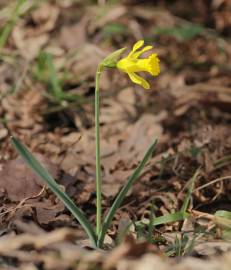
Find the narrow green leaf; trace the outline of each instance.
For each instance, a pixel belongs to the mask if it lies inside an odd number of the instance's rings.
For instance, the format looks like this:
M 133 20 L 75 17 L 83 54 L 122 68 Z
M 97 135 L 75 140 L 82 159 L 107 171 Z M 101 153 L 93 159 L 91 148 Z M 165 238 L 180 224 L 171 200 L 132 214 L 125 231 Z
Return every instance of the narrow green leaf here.
M 214 217 L 214 221 L 217 226 L 221 229 L 221 233 L 222 239 L 230 241 L 231 239 L 231 212 L 229 211 L 223 210 L 219 210 L 215 212 Z
M 59 100 L 62 100 L 63 94 L 64 94 L 59 82 L 53 61 L 53 58 L 51 54 L 49 53 L 47 53 L 46 56 L 47 64 L 49 69 L 50 77 L 51 84 L 52 88 L 53 95 Z
M 92 227 L 88 220 L 86 218 L 81 209 L 77 207 L 71 199 L 66 193 L 61 190 L 59 186 L 53 178 L 49 173 L 37 160 L 21 142 L 17 139 L 13 137 L 11 139 L 12 143 L 20 155 L 34 172 L 43 180 L 59 199 L 60 199 L 73 215 L 79 222 L 87 234 L 92 243 L 95 248 L 96 246 L 96 236 Z
M 214 215 L 218 217 L 225 218 L 231 220 L 231 211 L 223 210 L 217 210 Z
M 214 215 L 214 219 L 215 223 L 221 227 L 222 228 L 229 231 L 230 234 L 231 232 L 231 212 L 229 211 L 223 210 L 219 210 L 217 211 L 216 211 Z
M 165 35 L 174 37 L 179 41 L 187 41 L 192 39 L 203 33 L 205 29 L 200 25 L 191 23 L 193 24 L 184 25 L 169 27 L 155 27 L 154 31 L 155 35 Z
M 181 212 L 185 213 L 187 210 L 191 196 L 191 195 L 193 191 L 195 182 L 199 174 L 199 170 L 198 169 L 189 181 L 188 191 L 185 197 L 183 204 L 181 208 Z
M 102 229 L 99 236 L 98 243 L 98 247 L 101 247 L 102 245 L 107 231 L 113 218 L 115 213 L 120 206 L 126 195 L 129 190 L 140 175 L 142 170 L 147 162 L 151 156 L 156 146 L 157 142 L 157 140 L 154 141 L 154 142 L 149 148 L 145 154 L 144 158 L 143 159 L 130 177 L 117 196 L 108 213 L 103 223 Z
M 180 211 L 173 213 L 164 215 L 159 217 L 154 217 L 152 221 L 152 225 L 155 226 L 172 222 L 180 221 L 186 219 L 189 215 L 188 213 Z M 142 224 L 147 224 L 147 226 L 150 222 L 150 220 L 148 219 L 143 219 L 145 220 L 137 221 L 136 223 L 137 225 Z
M 13 28 L 18 19 L 20 14 L 20 10 L 22 6 L 26 1 L 27 0 L 19 0 L 16 2 L 16 6 L 9 20 L 4 27 L 0 36 L 0 53 L 2 49 L 4 47 Z

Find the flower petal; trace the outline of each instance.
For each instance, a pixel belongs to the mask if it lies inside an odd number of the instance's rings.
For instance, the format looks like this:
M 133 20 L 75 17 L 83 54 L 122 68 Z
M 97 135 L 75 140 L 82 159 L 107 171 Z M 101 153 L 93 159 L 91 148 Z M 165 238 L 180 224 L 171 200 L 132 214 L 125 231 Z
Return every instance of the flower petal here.
M 150 89 L 150 86 L 148 82 L 144 79 L 138 75 L 134 73 L 129 72 L 128 74 L 131 80 L 132 81 L 137 84 L 142 86 L 142 87 L 146 89 Z
M 133 56 L 135 58 L 137 58 L 145 52 L 152 49 L 154 47 L 152 46 L 146 46 L 141 50 L 139 51 L 134 53 Z
M 132 50 L 128 55 L 127 57 L 129 58 L 129 57 L 133 56 L 133 55 L 137 50 L 143 46 L 144 42 L 144 40 L 141 40 L 137 41 L 134 45 Z
M 133 47 L 132 52 L 134 52 L 138 50 L 139 48 L 143 46 L 144 42 L 144 40 L 140 40 L 136 42 Z

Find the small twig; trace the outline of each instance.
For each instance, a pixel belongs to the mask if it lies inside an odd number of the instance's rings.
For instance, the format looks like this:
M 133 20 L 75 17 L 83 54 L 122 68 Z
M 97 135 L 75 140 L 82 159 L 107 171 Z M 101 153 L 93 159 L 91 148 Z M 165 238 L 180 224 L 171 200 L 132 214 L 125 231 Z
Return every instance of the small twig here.
M 221 177 L 213 180 L 208 183 L 205 184 L 195 189 L 194 191 L 198 191 L 202 189 L 204 189 L 204 188 L 216 183 L 221 181 L 230 179 L 231 181 L 231 176 L 223 176 L 225 177 Z
M 211 220 L 215 219 L 214 218 L 214 215 L 203 212 L 196 210 L 192 210 L 189 212 L 198 218 L 205 218 Z
M 26 201 L 30 199 L 34 199 L 40 196 L 41 196 L 44 191 L 46 187 L 44 186 L 43 186 L 39 193 L 31 197 L 24 198 L 23 200 L 19 202 L 19 204 L 15 207 L 13 207 L 9 209 L 2 213 L 0 213 L 0 216 L 4 216 L 6 214 L 11 212 L 16 211 L 16 210 L 26 206 L 27 206 L 29 205 L 24 205 Z

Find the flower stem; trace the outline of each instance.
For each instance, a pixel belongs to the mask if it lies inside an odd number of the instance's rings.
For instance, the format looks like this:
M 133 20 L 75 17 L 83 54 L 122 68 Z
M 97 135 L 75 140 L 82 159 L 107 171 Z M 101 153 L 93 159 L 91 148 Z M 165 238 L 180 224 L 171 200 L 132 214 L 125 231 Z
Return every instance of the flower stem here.
M 100 64 L 97 69 L 95 81 L 95 141 L 96 161 L 96 235 L 99 236 L 101 230 L 101 226 L 102 206 L 102 196 L 101 181 L 102 183 L 101 176 L 101 172 L 100 151 L 100 125 L 99 121 L 100 107 L 100 101 L 99 82 L 102 68 Z

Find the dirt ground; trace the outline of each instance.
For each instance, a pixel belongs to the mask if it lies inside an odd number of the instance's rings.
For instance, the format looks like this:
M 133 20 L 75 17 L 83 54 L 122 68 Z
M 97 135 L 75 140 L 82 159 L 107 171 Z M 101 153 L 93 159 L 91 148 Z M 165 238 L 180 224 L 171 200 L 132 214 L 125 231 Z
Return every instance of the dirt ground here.
M 155 1 L 115 0 L 82 1 L 78 0 L 22 0 L 12 1 L 0 0 L 0 212 L 0 269 L 44 270 L 83 269 L 127 269 L 141 270 L 157 269 L 190 270 L 197 269 L 226 270 L 231 269 L 231 66 L 231 4 L 229 0 Z M 94 102 L 94 79 L 97 66 L 101 60 L 111 52 L 123 47 L 130 49 L 135 42 L 141 39 L 153 46 L 160 59 L 161 75 L 155 78 L 147 76 L 151 86 L 151 90 L 145 90 L 129 81 L 127 75 L 115 69 L 104 71 L 100 82 L 101 110 L 100 114 L 103 191 L 103 211 L 106 213 L 118 192 L 136 167 L 154 138 L 158 139 L 156 151 L 117 212 L 106 238 L 105 250 L 93 250 L 79 224 L 57 198 L 17 155 L 10 142 L 10 135 L 16 136 L 31 150 L 94 225 L 96 208 L 95 179 Z M 149 219 L 179 211 L 183 205 L 190 181 L 196 175 L 188 209 L 189 217 L 181 221 L 164 223 L 150 227 Z M 126 232 L 125 226 L 132 224 Z

